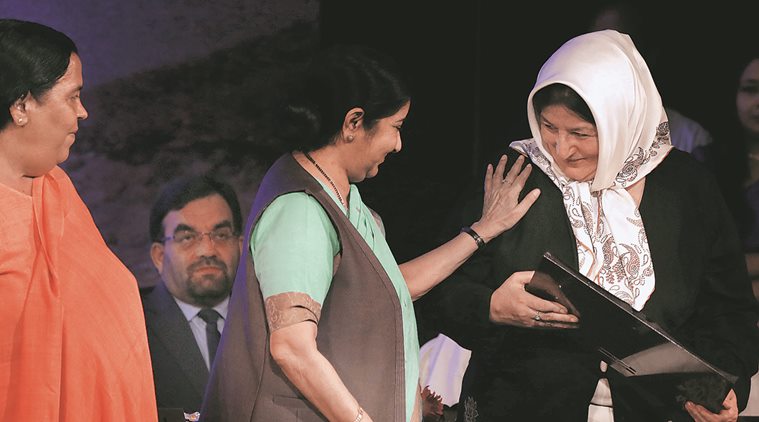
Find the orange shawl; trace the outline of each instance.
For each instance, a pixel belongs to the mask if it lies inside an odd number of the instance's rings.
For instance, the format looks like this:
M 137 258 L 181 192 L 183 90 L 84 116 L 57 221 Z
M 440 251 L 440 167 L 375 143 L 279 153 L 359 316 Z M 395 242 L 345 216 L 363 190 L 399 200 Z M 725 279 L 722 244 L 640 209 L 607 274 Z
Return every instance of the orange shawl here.
M 31 197 L 0 184 L 0 335 L 0 421 L 157 421 L 157 416 L 151 365 L 142 310 L 136 279 L 105 244 L 88 211 L 65 172 L 58 167 L 47 174 L 34 180 Z

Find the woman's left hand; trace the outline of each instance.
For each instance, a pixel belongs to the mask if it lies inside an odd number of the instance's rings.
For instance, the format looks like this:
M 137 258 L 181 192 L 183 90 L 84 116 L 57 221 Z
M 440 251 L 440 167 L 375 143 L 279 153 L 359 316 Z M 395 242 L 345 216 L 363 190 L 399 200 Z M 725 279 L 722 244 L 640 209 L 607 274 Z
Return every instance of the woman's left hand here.
M 723 409 L 720 413 L 714 414 L 702 406 L 689 401 L 685 405 L 685 409 L 696 422 L 735 422 L 738 418 L 737 398 L 734 391 L 731 388 L 722 405 Z
M 474 223 L 472 227 L 486 242 L 512 227 L 522 218 L 537 199 L 540 194 L 540 189 L 534 189 L 519 202 L 519 196 L 530 173 L 532 168 L 529 164 L 522 169 L 525 158 L 520 156 L 504 177 L 507 160 L 507 155 L 503 155 L 495 168 L 489 164 L 486 171 L 484 183 L 484 195 L 482 216 L 478 222 Z

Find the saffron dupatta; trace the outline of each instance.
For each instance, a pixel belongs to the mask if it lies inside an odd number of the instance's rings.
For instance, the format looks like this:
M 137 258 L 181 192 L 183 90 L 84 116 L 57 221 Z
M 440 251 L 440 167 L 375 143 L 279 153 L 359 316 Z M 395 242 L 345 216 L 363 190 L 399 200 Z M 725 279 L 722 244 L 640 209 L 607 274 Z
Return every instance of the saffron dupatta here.
M 58 167 L 34 180 L 31 197 L 0 184 L 0 288 L 3 292 L 0 319 L 3 334 L 0 338 L 0 419 L 18 421 L 156 421 L 157 417 L 153 379 L 145 326 L 136 280 L 104 242 L 88 211 L 65 172 Z

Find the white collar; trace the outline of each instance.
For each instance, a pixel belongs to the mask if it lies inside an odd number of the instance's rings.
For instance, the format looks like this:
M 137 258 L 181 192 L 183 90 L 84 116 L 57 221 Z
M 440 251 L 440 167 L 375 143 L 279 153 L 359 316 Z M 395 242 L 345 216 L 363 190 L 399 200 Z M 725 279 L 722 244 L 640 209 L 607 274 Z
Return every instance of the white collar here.
M 188 322 L 197 316 L 198 312 L 203 309 L 203 308 L 184 302 L 177 298 L 172 296 L 182 312 Z M 213 307 L 221 316 L 225 320 L 227 316 L 229 297 L 227 297 L 220 303 Z

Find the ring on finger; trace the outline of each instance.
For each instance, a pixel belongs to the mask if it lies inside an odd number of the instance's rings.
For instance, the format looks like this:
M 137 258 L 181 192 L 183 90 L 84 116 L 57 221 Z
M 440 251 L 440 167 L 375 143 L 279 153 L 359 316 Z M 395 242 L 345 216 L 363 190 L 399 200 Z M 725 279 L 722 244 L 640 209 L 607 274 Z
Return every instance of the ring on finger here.
M 540 321 L 542 321 L 541 314 L 538 310 L 535 315 L 534 315 L 532 319 L 539 322 Z

